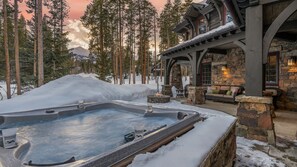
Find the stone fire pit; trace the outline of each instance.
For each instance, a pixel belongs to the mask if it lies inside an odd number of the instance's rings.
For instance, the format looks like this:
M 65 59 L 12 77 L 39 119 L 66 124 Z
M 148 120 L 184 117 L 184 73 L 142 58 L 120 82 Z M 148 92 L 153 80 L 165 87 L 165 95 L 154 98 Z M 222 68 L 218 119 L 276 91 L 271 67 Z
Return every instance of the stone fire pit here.
M 150 103 L 166 103 L 170 102 L 170 96 L 164 95 L 151 95 L 147 96 L 147 102 Z

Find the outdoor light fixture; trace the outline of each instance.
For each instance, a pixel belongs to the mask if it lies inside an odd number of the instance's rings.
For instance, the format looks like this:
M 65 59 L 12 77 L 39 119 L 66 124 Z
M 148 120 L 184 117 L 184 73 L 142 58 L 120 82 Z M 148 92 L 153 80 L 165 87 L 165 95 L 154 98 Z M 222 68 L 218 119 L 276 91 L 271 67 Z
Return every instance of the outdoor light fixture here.
M 222 71 L 226 71 L 227 69 L 227 65 L 223 65 L 221 69 Z
M 296 64 L 296 57 L 290 57 L 288 60 L 288 66 L 295 66 Z

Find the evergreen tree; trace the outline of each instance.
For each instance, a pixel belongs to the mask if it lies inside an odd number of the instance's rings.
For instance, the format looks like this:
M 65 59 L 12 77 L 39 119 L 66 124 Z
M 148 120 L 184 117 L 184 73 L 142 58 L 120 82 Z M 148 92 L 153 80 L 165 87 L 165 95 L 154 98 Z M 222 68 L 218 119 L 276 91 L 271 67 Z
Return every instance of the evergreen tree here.
M 84 26 L 90 29 L 90 42 L 89 46 L 90 54 L 92 54 L 96 56 L 96 62 L 95 66 L 96 68 L 96 72 L 99 76 L 99 79 L 104 80 L 106 80 L 106 76 L 110 75 L 111 54 L 111 50 L 112 46 L 110 44 L 112 43 L 109 41 L 111 38 L 111 33 L 112 29 L 110 29 L 111 24 L 110 26 L 109 22 L 111 18 L 109 15 L 108 7 L 108 4 L 104 3 L 106 1 L 100 0 L 94 0 L 88 5 L 82 20 Z
M 18 27 L 19 35 L 19 39 L 20 59 L 20 65 L 21 77 L 21 81 L 23 86 L 34 85 L 33 66 L 34 56 L 33 52 L 34 52 L 34 42 L 31 38 L 29 31 L 27 29 L 27 24 L 25 19 L 23 15 L 21 15 L 19 19 L 19 24 L 18 22 L 19 28 Z
M 48 77 L 55 79 L 70 73 L 71 61 L 69 53 L 69 51 L 67 48 L 67 44 L 69 41 L 67 37 L 68 32 L 64 32 L 64 20 L 68 17 L 69 9 L 68 4 L 67 6 L 66 0 L 48 0 L 45 4 L 49 11 L 48 19 L 47 20 L 48 28 L 50 28 L 52 33 L 52 46 L 51 50 L 53 51 L 53 55 L 44 62 L 48 65 L 47 66 L 52 68 L 51 72 Z
M 38 0 L 37 5 L 37 33 L 38 31 L 37 35 L 38 53 L 38 86 L 42 86 L 44 83 L 44 63 L 43 46 L 43 42 L 42 21 L 42 11 L 43 3 L 42 5 L 43 0 Z
M 33 55 L 34 53 L 33 66 L 33 74 L 35 82 L 35 86 L 37 82 L 37 33 L 38 35 L 37 28 L 37 0 L 27 0 L 26 3 L 27 8 L 26 12 L 29 14 L 33 14 L 32 17 L 32 19 L 28 21 L 28 25 L 30 26 L 31 32 L 31 37 L 33 38 L 34 42 L 34 48 Z
M 8 36 L 8 22 L 7 5 L 8 4 L 7 0 L 3 0 L 3 24 L 4 48 L 5 57 L 6 71 L 6 85 L 7 89 L 6 91 L 7 95 L 7 99 L 10 99 L 11 97 L 11 85 L 10 70 L 11 72 L 10 65 L 9 51 Z

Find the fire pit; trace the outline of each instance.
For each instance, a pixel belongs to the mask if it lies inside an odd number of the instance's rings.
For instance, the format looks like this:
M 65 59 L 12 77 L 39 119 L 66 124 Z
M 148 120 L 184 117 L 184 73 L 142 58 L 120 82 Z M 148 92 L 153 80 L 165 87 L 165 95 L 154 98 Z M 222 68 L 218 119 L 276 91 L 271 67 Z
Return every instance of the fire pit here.
M 166 103 L 170 102 L 170 96 L 165 95 L 158 93 L 154 95 L 151 95 L 147 96 L 147 102 L 150 103 Z

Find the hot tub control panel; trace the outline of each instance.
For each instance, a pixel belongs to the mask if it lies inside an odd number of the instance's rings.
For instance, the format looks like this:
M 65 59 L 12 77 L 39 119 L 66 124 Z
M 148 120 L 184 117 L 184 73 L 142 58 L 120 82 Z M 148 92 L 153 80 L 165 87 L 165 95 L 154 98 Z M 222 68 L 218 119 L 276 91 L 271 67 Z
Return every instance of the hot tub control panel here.
M 13 148 L 17 146 L 16 139 L 16 134 L 17 130 L 16 128 L 12 128 L 10 129 L 0 129 L 0 146 L 6 149 L 8 149 Z

